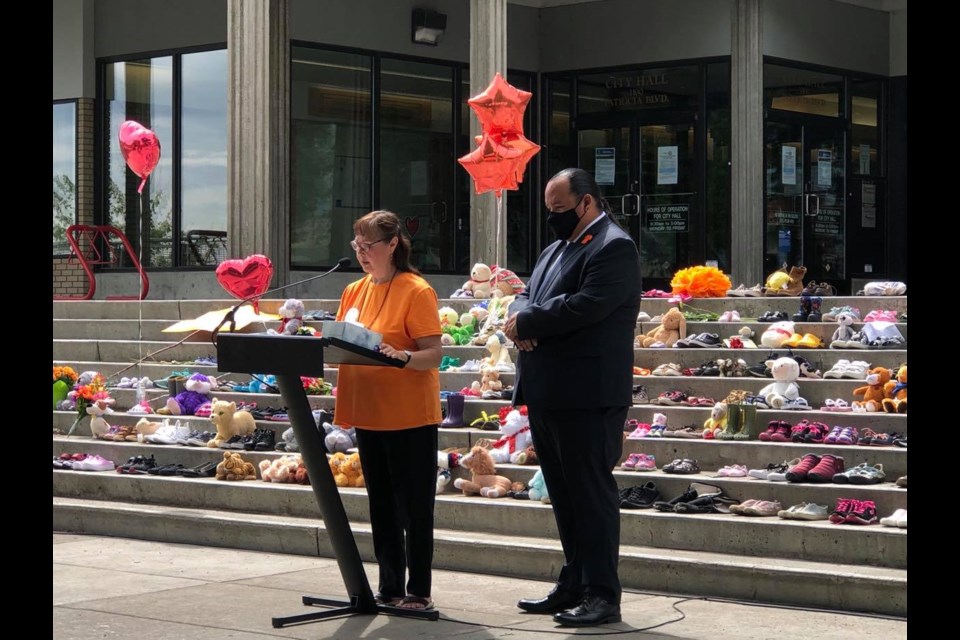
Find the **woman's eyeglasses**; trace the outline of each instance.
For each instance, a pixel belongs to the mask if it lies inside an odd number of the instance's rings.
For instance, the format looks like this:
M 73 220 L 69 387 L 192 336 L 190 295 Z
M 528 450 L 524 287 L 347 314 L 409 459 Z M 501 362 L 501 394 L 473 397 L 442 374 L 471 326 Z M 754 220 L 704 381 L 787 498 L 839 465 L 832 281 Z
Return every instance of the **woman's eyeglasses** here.
M 371 242 L 365 242 L 359 243 L 355 240 L 351 240 L 350 243 L 351 248 L 356 252 L 360 252 L 365 253 L 369 252 L 373 246 L 380 242 L 382 242 L 386 239 L 381 238 L 379 240 Z

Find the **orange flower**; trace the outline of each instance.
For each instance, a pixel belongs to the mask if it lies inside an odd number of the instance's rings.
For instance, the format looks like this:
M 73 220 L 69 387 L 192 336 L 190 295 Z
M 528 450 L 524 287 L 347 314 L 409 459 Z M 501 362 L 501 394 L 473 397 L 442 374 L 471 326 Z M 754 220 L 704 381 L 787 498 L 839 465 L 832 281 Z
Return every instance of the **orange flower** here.
M 721 271 L 715 267 L 695 266 L 677 271 L 671 281 L 672 293 L 676 294 L 685 293 L 695 298 L 724 297 L 731 286 L 729 278 Z
M 586 234 L 582 239 L 580 243 L 582 245 L 587 245 L 593 238 L 592 234 Z

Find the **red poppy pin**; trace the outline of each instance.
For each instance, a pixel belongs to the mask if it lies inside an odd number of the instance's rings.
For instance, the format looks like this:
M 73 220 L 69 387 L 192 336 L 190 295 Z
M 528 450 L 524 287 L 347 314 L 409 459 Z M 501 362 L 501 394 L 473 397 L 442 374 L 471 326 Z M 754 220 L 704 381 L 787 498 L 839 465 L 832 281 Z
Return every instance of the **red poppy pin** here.
M 592 234 L 587 234 L 587 235 L 583 237 L 580 243 L 582 245 L 587 245 L 593 238 Z

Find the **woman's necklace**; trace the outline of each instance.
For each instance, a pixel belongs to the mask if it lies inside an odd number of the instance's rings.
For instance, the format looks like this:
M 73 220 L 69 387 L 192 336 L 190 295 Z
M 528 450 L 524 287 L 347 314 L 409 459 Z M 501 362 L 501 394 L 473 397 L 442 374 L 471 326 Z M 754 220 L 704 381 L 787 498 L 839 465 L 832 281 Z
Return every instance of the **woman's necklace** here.
M 370 321 L 364 323 L 365 327 L 372 330 L 372 326 L 378 317 L 384 306 L 391 289 L 393 281 L 398 271 L 395 269 L 388 282 L 388 286 L 375 315 Z M 366 307 L 366 302 L 367 296 L 365 296 L 363 306 Z M 371 283 L 373 283 L 371 276 Z

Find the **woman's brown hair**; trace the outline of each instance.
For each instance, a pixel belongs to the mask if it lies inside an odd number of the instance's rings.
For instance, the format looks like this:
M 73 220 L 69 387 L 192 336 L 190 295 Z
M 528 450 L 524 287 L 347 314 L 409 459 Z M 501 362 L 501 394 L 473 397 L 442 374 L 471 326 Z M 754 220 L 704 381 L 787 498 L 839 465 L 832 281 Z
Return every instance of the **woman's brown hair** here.
M 369 239 L 373 237 L 387 241 L 393 237 L 398 237 L 398 244 L 392 255 L 393 263 L 398 271 L 414 273 L 420 275 L 419 271 L 410 263 L 411 250 L 411 241 L 403 232 L 399 216 L 390 210 L 375 210 L 358 219 L 353 226 L 354 234 L 362 236 Z

